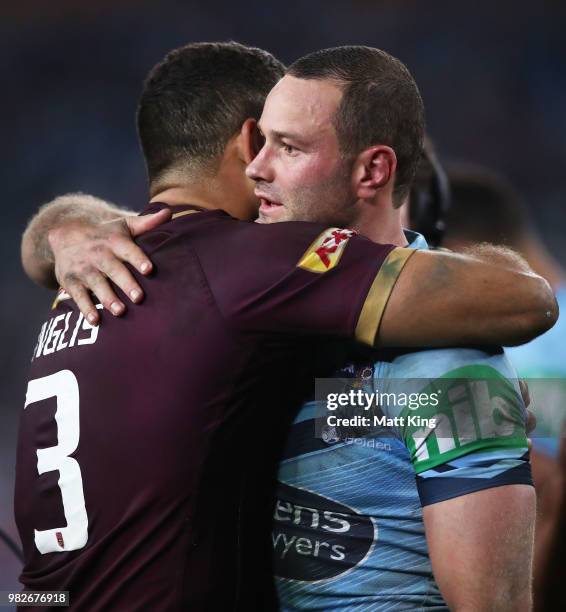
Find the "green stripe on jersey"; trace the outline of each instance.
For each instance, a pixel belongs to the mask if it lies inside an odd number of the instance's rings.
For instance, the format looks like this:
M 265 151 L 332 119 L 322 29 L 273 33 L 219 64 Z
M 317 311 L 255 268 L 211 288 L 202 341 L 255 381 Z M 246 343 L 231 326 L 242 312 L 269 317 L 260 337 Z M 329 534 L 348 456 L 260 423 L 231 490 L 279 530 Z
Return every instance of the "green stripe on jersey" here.
M 493 367 L 485 365 L 469 365 L 451 371 L 429 383 L 421 392 L 430 395 L 438 392 L 438 405 L 420 406 L 417 410 L 403 409 L 404 425 L 402 434 L 411 455 L 411 459 L 417 474 L 474 451 L 527 447 L 525 424 L 525 410 L 521 399 L 512 383 Z M 435 428 L 411 424 L 411 416 L 436 420 Z

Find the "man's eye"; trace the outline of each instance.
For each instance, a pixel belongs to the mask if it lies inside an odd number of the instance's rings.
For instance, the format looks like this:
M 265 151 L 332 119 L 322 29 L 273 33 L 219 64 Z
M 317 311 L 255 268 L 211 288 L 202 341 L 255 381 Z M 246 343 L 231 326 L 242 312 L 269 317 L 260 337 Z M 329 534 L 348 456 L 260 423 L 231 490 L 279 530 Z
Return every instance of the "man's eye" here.
M 290 154 L 297 152 L 297 150 L 294 146 L 286 144 L 283 144 L 283 148 L 285 152 L 285 153 Z

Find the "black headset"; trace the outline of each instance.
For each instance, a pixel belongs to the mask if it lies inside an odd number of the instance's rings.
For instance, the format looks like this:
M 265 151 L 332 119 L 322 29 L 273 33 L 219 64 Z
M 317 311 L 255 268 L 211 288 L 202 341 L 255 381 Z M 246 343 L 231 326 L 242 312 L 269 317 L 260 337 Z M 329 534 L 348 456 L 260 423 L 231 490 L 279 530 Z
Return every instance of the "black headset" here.
M 451 197 L 449 180 L 432 147 L 427 143 L 423 148 L 423 158 L 429 163 L 431 170 L 429 181 L 415 181 L 410 191 L 409 206 L 409 216 L 411 228 L 424 236 L 431 247 L 437 247 L 441 246 L 446 228 L 445 218 L 451 203 Z

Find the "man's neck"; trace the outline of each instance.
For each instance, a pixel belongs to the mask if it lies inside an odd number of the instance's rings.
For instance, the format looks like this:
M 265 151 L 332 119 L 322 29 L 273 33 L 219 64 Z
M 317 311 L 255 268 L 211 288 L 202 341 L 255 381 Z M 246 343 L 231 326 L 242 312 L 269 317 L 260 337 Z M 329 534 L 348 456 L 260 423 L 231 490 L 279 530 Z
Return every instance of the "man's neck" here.
M 220 207 L 215 201 L 215 198 L 205 190 L 196 188 L 192 186 L 175 185 L 177 186 L 168 186 L 157 189 L 149 202 L 161 202 L 171 206 L 177 206 L 187 204 L 198 206 L 207 209 L 216 209 Z
M 216 210 L 220 209 L 239 219 L 250 219 L 257 213 L 257 204 L 252 191 L 253 184 L 244 176 L 244 163 L 233 155 L 231 159 L 223 160 L 212 172 L 190 173 L 174 169 L 152 184 L 150 192 L 151 202 L 161 201 L 172 206 L 190 204 L 210 210 Z
M 379 207 L 375 206 L 367 207 L 362 207 L 354 222 L 351 227 L 356 230 L 362 235 L 375 242 L 385 244 L 391 244 L 402 247 L 407 246 L 408 243 L 402 227 L 400 209 L 394 209 L 390 203 L 388 206 Z

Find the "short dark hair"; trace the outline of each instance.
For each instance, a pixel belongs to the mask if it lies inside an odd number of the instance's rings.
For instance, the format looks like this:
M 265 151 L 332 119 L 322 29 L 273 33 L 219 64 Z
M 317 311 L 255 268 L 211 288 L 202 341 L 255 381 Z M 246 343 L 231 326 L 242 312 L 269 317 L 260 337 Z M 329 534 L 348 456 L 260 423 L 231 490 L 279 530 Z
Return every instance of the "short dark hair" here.
M 180 163 L 188 163 L 200 169 L 211 167 L 222 153 L 229 139 L 238 132 L 246 118 L 259 119 L 266 96 L 278 80 L 283 76 L 285 67 L 267 51 L 233 42 L 213 43 L 192 43 L 169 52 L 165 58 L 151 70 L 145 82 L 139 102 L 137 116 L 138 133 L 147 165 L 150 182 L 156 180 L 167 170 Z
M 375 144 L 386 144 L 394 149 L 398 161 L 394 194 L 394 203 L 399 207 L 407 197 L 421 154 L 424 131 L 424 109 L 422 99 L 414 79 L 403 63 L 382 50 L 364 46 L 344 46 L 314 52 L 298 60 L 289 67 L 287 74 L 302 79 L 329 79 L 337 81 L 343 92 L 342 100 L 334 118 L 334 124 L 342 154 L 352 156 Z
M 459 164 L 448 168 L 448 175 L 452 196 L 452 204 L 446 219 L 447 230 L 446 235 L 450 241 L 477 243 L 486 242 L 517 248 L 529 231 L 528 209 L 522 196 L 507 180 L 490 170 L 471 164 Z

